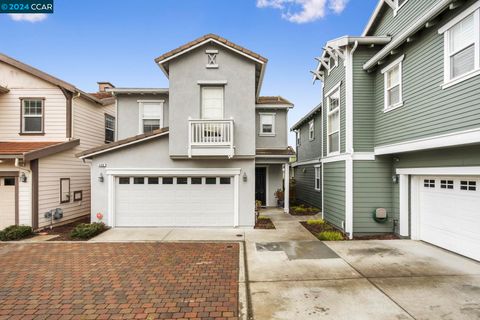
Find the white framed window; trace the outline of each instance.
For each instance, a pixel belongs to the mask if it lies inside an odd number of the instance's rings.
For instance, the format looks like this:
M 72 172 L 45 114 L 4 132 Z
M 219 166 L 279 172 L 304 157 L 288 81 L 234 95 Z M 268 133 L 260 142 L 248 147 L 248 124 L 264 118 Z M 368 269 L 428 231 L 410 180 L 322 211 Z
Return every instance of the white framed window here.
M 314 167 L 315 171 L 315 190 L 320 191 L 321 189 L 321 168 L 320 166 L 316 166 Z
M 112 116 L 108 114 L 105 114 L 105 143 L 110 143 L 114 141 L 115 137 L 115 117 Z
M 202 100 L 201 109 L 201 115 L 202 119 L 214 119 L 219 120 L 224 118 L 224 86 L 201 86 L 201 102 Z
M 329 56 L 328 61 L 328 73 L 330 73 L 334 68 L 338 66 L 338 59 L 337 59 L 333 56 Z
M 401 7 L 409 0 L 394 0 L 394 16 L 396 16 Z
M 380 71 L 384 75 L 384 112 L 386 112 L 399 107 L 403 105 L 403 99 L 402 68 L 402 64 L 404 59 L 404 55 L 401 56 Z
M 301 144 L 301 129 L 299 129 L 301 128 L 297 129 L 296 133 L 297 145 L 298 146 L 302 145 Z
M 138 100 L 139 104 L 139 133 L 143 133 L 150 132 L 154 130 L 159 129 L 163 127 L 163 106 L 164 100 Z
M 311 141 L 315 139 L 314 121 L 314 120 L 313 118 L 311 121 L 310 119 L 308 126 L 309 124 L 309 140 Z
M 333 92 L 328 95 L 326 99 L 327 103 L 327 154 L 335 154 L 340 152 L 340 87 L 338 86 Z
M 259 135 L 264 136 L 274 136 L 275 134 L 275 113 L 260 113 L 260 130 Z
M 44 98 L 21 98 L 21 112 L 22 116 L 21 129 L 21 133 L 32 134 L 42 134 L 44 131 Z
M 480 74 L 480 1 L 474 4 L 439 29 L 439 34 L 444 34 L 444 89 L 450 86 L 458 83 Z

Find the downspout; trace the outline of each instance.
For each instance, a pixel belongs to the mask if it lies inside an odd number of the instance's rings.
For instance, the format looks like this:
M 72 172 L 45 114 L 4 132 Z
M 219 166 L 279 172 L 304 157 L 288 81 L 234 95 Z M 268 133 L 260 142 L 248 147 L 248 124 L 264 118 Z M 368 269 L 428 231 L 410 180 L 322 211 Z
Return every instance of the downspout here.
M 74 111 L 75 107 L 74 100 L 80 97 L 81 96 L 80 92 L 76 92 L 73 96 L 72 94 L 72 102 L 71 119 L 71 138 L 75 137 L 74 126 Z

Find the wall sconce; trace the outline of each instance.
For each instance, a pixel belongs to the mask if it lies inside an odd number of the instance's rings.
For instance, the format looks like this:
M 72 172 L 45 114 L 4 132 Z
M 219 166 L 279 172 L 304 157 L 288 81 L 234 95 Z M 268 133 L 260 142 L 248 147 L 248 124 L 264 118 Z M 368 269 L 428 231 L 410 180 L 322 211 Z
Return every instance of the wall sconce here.
M 104 181 L 104 177 L 102 173 L 101 172 L 99 178 L 98 176 L 98 181 L 103 183 Z
M 247 182 L 247 175 L 245 171 L 243 174 L 243 181 L 246 182 Z
M 21 176 L 20 174 L 20 181 L 24 183 L 27 182 L 27 175 L 26 177 L 25 173 L 22 172 Z
M 397 184 L 399 180 L 398 175 L 393 175 L 392 178 L 392 182 L 395 184 Z

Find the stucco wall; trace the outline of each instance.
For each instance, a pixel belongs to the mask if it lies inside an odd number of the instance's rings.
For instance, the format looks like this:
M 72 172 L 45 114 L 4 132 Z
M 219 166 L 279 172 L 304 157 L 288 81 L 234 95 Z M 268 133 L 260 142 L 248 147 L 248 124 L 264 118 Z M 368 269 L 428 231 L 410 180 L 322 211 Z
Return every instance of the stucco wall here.
M 256 108 L 256 148 L 285 148 L 288 146 L 287 135 L 287 111 L 284 109 L 266 109 Z M 260 113 L 271 113 L 275 114 L 275 136 L 262 136 L 260 133 Z

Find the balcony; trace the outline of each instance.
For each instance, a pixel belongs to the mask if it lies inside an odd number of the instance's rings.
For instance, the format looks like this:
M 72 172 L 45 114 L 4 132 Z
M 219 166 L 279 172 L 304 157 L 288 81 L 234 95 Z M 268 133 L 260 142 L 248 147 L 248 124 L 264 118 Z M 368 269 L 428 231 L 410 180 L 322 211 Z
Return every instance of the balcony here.
M 207 119 L 195 120 L 189 119 L 189 140 L 188 155 L 190 158 L 194 156 L 226 156 L 230 158 L 234 156 L 234 123 L 233 119 L 229 120 L 211 120 Z

